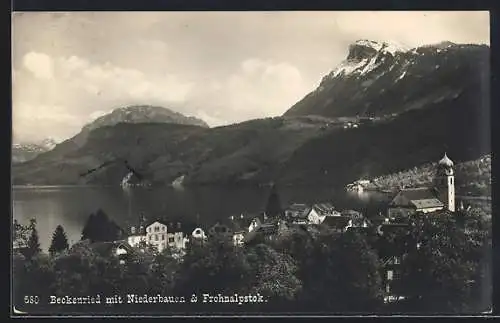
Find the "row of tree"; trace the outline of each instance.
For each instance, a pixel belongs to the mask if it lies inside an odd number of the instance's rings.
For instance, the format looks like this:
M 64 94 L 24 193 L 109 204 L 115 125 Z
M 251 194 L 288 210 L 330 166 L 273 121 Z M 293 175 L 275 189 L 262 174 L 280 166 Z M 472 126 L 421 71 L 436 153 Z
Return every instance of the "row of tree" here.
M 103 210 L 99 209 L 96 213 L 92 213 L 89 217 L 82 231 L 81 240 L 88 240 L 91 242 L 97 242 L 114 241 L 123 237 L 121 228 L 115 222 L 111 220 Z M 13 240 L 15 249 L 22 253 L 28 259 L 41 252 L 38 232 L 36 228 L 36 219 L 31 219 L 29 225 L 23 225 L 14 219 L 14 235 Z M 69 245 L 66 233 L 61 225 L 58 225 L 53 233 L 51 243 L 48 250 L 51 255 L 65 251 L 69 249 Z
M 363 231 L 350 231 L 340 234 L 321 227 L 314 230 L 306 227 L 298 227 L 290 230 L 275 240 L 255 240 L 253 244 L 240 248 L 223 239 L 212 239 L 201 245 L 192 244 L 181 261 L 168 250 L 160 254 L 147 249 L 143 251 L 136 249 L 128 254 L 128 260 L 123 264 L 107 250 L 101 250 L 89 239 L 68 250 L 46 254 L 39 252 L 30 258 L 17 253 L 14 260 L 15 296 L 36 295 L 46 299 L 51 295 L 75 295 L 156 294 L 185 296 L 188 302 L 184 305 L 154 307 L 150 305 L 124 306 L 119 311 L 133 310 L 226 312 L 237 311 L 242 312 L 257 311 L 353 313 L 358 312 L 431 312 L 460 313 L 480 310 L 484 303 L 478 304 L 478 300 L 487 301 L 489 269 L 488 263 L 491 252 L 491 230 L 489 222 L 473 210 L 465 214 L 444 212 L 412 218 L 407 228 L 380 236 L 374 228 Z M 392 253 L 402 255 L 400 280 L 394 287 L 397 292 L 406 296 L 406 300 L 392 305 L 384 304 L 384 262 Z M 223 304 L 188 303 L 193 293 L 199 297 L 203 293 L 230 295 L 234 294 L 259 293 L 265 296 L 267 303 L 238 306 Z M 76 310 L 86 311 L 81 305 Z M 95 313 L 99 308 L 88 308 Z

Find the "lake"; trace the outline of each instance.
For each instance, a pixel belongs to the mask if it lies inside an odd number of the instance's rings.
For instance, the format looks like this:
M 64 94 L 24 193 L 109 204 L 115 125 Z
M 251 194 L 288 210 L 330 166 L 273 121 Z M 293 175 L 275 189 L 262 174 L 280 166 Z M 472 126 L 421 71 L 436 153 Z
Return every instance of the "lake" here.
M 148 218 L 163 217 L 167 219 L 180 218 L 198 222 L 203 226 L 214 224 L 217 220 L 244 213 L 258 213 L 264 210 L 271 188 L 257 188 L 253 187 L 235 188 L 207 187 L 176 189 L 169 187 L 137 188 L 77 186 L 71 187 L 13 187 L 13 215 L 21 224 L 28 224 L 31 217 L 36 219 L 42 250 L 47 251 L 55 228 L 60 224 L 65 229 L 70 245 L 80 239 L 82 229 L 89 215 L 100 208 L 121 227 L 126 228 L 132 223 L 136 223 L 141 211 Z M 278 190 L 283 207 L 292 203 L 330 202 L 338 209 L 354 209 L 370 214 L 378 214 L 388 199 L 387 195 L 374 192 L 346 192 L 341 189 L 309 187 L 285 187 Z

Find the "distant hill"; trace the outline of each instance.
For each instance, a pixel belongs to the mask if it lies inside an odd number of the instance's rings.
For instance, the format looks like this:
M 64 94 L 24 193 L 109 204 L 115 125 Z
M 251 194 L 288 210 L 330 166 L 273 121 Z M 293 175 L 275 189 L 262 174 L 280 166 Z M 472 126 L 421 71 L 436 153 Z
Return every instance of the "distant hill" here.
M 372 178 L 413 168 L 440 159 L 445 151 L 457 162 L 475 160 L 491 152 L 489 120 L 489 47 L 485 46 L 444 43 L 411 49 L 398 48 L 391 45 L 360 40 L 351 46 L 346 61 L 326 76 L 319 87 L 294 106 L 282 117 L 253 120 L 224 127 L 208 128 L 203 126 L 167 123 L 127 122 L 126 108 L 117 112 L 118 118 L 108 116 L 109 124 L 99 119 L 76 136 L 30 161 L 14 167 L 14 184 L 66 184 L 85 183 L 118 185 L 131 170 L 150 183 L 169 184 L 176 180 L 186 185 L 266 184 L 273 182 L 283 185 L 342 186 L 359 178 Z
M 13 164 L 20 163 L 30 160 L 34 158 L 41 153 L 49 151 L 55 147 L 57 143 L 56 141 L 50 138 L 48 138 L 38 142 L 21 143 L 13 144 L 12 147 L 12 154 L 11 159 Z
M 102 127 L 115 125 L 119 123 L 170 123 L 188 125 L 193 125 L 203 127 L 209 127 L 203 120 L 193 117 L 187 117 L 182 114 L 178 113 L 166 108 L 156 106 L 140 105 L 138 106 L 129 106 L 115 109 L 110 113 L 100 117 L 85 126 L 82 130 L 86 132 Z
M 196 126 L 159 123 L 132 124 L 122 123 L 112 126 L 98 128 L 89 132 L 83 142 L 80 134 L 59 145 L 52 151 L 24 164 L 18 165 L 13 169 L 15 184 L 95 184 L 118 185 L 131 168 L 146 181 L 155 184 L 170 184 L 178 177 L 185 175 L 184 184 L 233 184 L 243 182 L 258 184 L 270 181 L 273 177 L 279 164 L 288 159 L 291 153 L 309 139 L 329 131 L 324 121 L 310 120 L 306 118 L 271 118 L 246 122 L 240 124 L 210 129 Z

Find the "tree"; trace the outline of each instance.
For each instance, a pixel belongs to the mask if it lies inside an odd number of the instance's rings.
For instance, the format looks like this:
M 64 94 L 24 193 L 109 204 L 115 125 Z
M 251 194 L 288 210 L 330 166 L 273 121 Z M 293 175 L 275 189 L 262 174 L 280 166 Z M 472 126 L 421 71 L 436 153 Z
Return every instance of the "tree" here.
M 303 311 L 337 312 L 341 313 L 350 312 L 372 312 L 378 309 L 382 299 L 382 290 L 380 272 L 380 264 L 377 253 L 369 244 L 365 236 L 361 233 L 349 231 L 345 233 L 337 233 L 325 228 L 320 228 L 316 231 L 305 227 L 296 229 L 280 243 L 280 250 L 289 254 L 296 260 L 299 267 L 297 278 L 302 282 L 302 289 L 298 297 L 297 308 Z
M 35 256 L 41 252 L 38 233 L 36 227 L 36 220 L 32 219 L 30 224 L 31 230 L 31 234 L 28 240 L 26 249 L 25 250 L 25 255 L 27 259 L 31 259 Z
M 302 287 L 301 281 L 297 276 L 297 272 L 298 268 L 294 259 L 288 255 L 278 251 L 266 244 L 259 244 L 245 250 L 247 262 L 251 265 L 251 280 L 247 281 L 249 289 L 252 293 L 259 293 L 265 296 L 269 301 L 271 307 L 278 308 L 282 305 L 289 305 L 290 301 L 295 300 Z
M 471 310 L 473 287 L 483 259 L 481 255 L 483 239 L 475 236 L 476 230 L 469 230 L 463 220 L 445 210 L 431 214 L 422 214 L 412 217 L 411 235 L 415 245 L 403 256 L 401 278 L 399 282 L 399 289 L 406 294 L 406 301 L 401 304 L 401 310 L 415 312 L 433 312 L 450 313 L 467 312 Z
M 122 268 L 117 257 L 103 255 L 95 250 L 92 245 L 85 243 L 79 243 L 68 252 L 61 255 L 54 260 L 54 270 L 56 279 L 53 285 L 53 290 L 56 295 L 93 295 L 97 294 L 106 295 L 112 295 L 120 291 L 120 288 L 127 287 L 123 282 Z
M 23 225 L 19 223 L 16 219 L 14 219 L 13 228 L 13 242 L 14 248 L 23 248 L 27 246 L 30 235 L 34 225 L 36 224 L 36 220 L 35 219 L 31 219 L 29 225 Z
M 222 238 L 214 237 L 202 245 L 193 244 L 187 251 L 179 270 L 176 286 L 177 291 L 181 293 L 186 291 L 199 292 L 226 292 L 230 293 L 241 292 L 247 292 L 245 283 L 251 279 L 251 266 L 247 261 L 242 249 L 237 247 L 233 246 L 232 242 Z
M 58 225 L 55 230 L 53 234 L 52 241 L 50 246 L 49 251 L 51 254 L 55 254 L 59 252 L 61 252 L 68 249 L 69 247 L 65 231 L 61 225 Z
M 279 195 L 277 191 L 276 185 L 272 185 L 271 192 L 268 199 L 265 211 L 265 214 L 269 217 L 279 217 L 281 216 L 283 211 Z
M 95 214 L 91 214 L 88 219 L 82 231 L 82 240 L 89 240 L 92 242 L 96 242 L 113 241 L 118 240 L 121 236 L 120 228 L 115 222 L 108 218 L 107 214 L 103 210 L 99 209 Z

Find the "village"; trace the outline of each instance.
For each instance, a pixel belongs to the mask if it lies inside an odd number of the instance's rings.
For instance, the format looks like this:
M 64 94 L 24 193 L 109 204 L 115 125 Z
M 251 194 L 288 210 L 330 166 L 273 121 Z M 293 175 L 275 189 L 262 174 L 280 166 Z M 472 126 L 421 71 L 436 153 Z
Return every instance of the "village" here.
M 236 247 L 243 247 L 257 240 L 261 241 L 277 239 L 291 229 L 298 228 L 307 231 L 322 227 L 341 234 L 351 230 L 373 230 L 380 235 L 384 235 L 392 230 L 404 228 L 408 225 L 405 220 L 412 214 L 418 213 L 427 214 L 442 210 L 455 212 L 456 204 L 455 198 L 454 167 L 453 161 L 445 154 L 438 162 L 434 187 L 407 188 L 398 191 L 387 206 L 385 214 L 369 217 L 356 210 L 338 210 L 330 202 L 318 203 L 312 205 L 293 203 L 277 214 L 268 214 L 264 212 L 257 215 L 234 215 L 207 228 L 201 226 L 191 227 L 186 226 L 179 222 L 170 222 L 163 219 L 147 219 L 143 215 L 139 216 L 137 224 L 129 228 L 126 240 L 116 241 L 104 244 L 112 245 L 115 255 L 119 257 L 121 263 L 126 263 L 127 255 L 138 250 L 144 251 L 148 246 L 157 252 L 161 252 L 168 248 L 177 257 L 181 259 L 190 244 L 202 244 L 206 241 L 215 237 L 224 238 L 231 242 Z M 393 293 L 392 286 L 398 275 L 398 266 L 401 262 L 401 257 L 396 253 L 390 253 L 383 259 L 384 267 L 383 279 L 386 303 L 404 298 Z M 459 209 L 465 208 L 461 201 Z

